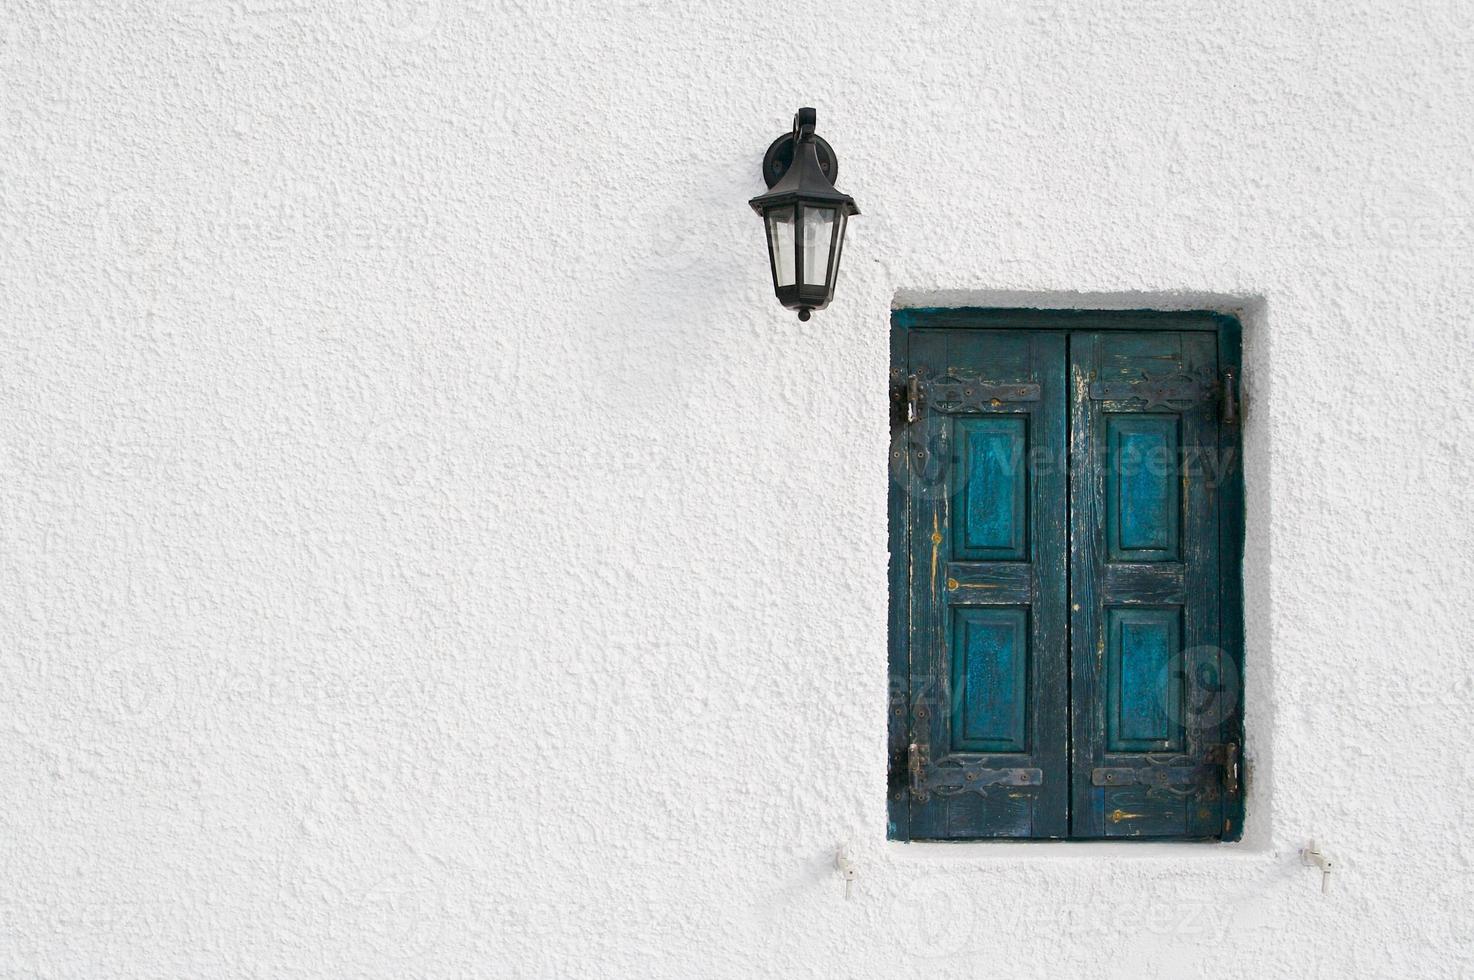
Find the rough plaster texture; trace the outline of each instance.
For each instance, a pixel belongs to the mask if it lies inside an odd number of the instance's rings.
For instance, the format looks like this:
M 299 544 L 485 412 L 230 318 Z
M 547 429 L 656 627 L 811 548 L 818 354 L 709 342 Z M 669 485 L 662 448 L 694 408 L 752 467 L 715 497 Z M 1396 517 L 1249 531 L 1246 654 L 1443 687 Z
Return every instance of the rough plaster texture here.
M 1474 9 L 1464 0 L 871 3 L 411 0 L 6 0 L 0 17 L 0 976 L 414 976 L 542 977 L 1467 976 L 1474 951 L 1471 767 L 1471 287 Z M 1239 846 L 902 845 L 884 843 L 887 329 L 893 303 L 1208 306 L 1245 311 L 1249 402 L 1248 720 L 1254 772 L 1247 839 Z M 760 153 L 799 104 L 814 104 L 859 204 L 835 305 L 804 326 L 771 300 L 753 195 Z M 1326 897 L 1295 851 L 1313 834 L 1344 865 Z M 843 841 L 862 875 L 849 903 L 829 863 Z

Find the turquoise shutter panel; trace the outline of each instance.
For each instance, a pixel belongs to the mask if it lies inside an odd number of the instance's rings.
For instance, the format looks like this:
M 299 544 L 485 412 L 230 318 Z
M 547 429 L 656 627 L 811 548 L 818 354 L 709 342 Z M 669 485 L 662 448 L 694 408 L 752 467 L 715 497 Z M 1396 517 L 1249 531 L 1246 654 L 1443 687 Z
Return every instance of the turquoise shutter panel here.
M 1226 644 L 1222 614 L 1225 561 L 1220 514 L 1235 457 L 1222 451 L 1234 444 L 1220 432 L 1220 369 L 1214 333 L 1105 331 L 1071 334 L 1071 468 L 1070 562 L 1072 717 L 1072 837 L 1222 837 L 1236 834 L 1239 667 L 1234 644 Z
M 913 377 L 915 421 L 901 414 L 903 464 L 894 471 L 905 483 L 903 506 L 910 540 L 898 578 L 907 582 L 906 697 L 895 709 L 908 715 L 904 745 L 892 742 L 893 799 L 905 804 L 892 806 L 893 836 L 926 839 L 1064 837 L 1068 832 L 1066 552 L 1066 447 L 1065 336 L 1054 332 L 917 330 L 909 333 L 908 376 Z

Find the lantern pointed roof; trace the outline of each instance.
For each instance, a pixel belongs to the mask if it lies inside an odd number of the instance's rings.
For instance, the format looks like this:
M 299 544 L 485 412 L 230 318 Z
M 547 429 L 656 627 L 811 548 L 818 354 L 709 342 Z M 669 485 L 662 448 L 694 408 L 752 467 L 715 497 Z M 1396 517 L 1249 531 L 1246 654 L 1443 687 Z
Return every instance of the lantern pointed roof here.
M 853 198 L 837 190 L 825 174 L 819 161 L 814 133 L 814 109 L 803 109 L 795 119 L 795 125 L 793 161 L 780 179 L 765 193 L 749 200 L 750 206 L 761 215 L 767 209 L 793 203 L 802 203 L 840 208 L 847 215 L 855 215 L 859 212 Z

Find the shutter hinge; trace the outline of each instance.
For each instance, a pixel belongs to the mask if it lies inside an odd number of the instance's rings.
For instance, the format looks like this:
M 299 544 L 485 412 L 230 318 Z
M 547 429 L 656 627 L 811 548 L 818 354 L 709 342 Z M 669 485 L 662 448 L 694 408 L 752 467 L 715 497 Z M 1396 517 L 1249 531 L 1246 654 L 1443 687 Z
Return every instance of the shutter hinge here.
M 913 423 L 919 419 L 922 396 L 918 377 L 914 374 L 908 376 L 905 386 L 905 395 L 906 411 L 905 418 L 907 423 Z
M 1231 742 L 1223 745 L 1223 766 L 1225 795 L 1230 798 L 1238 798 L 1241 789 L 1240 756 L 1238 743 Z
M 1142 371 L 1138 378 L 1117 380 L 1092 380 L 1087 388 L 1091 400 L 1108 401 L 1141 401 L 1146 410 L 1163 409 L 1176 412 L 1188 412 L 1205 403 L 1211 404 L 1219 392 L 1219 379 L 1214 378 L 1211 368 L 1173 370 L 1154 374 Z
M 1044 780 L 1043 770 L 1038 768 L 991 768 L 974 762 L 958 764 L 956 760 L 950 759 L 930 768 L 927 750 L 923 744 L 912 742 L 908 751 L 908 763 L 912 798 L 918 802 L 926 802 L 932 793 L 946 797 L 969 792 L 985 794 L 989 788 L 996 786 L 1040 786 Z
M 1212 777 L 1209 769 L 1198 766 L 1169 766 L 1150 765 L 1144 766 L 1097 767 L 1091 770 L 1092 785 L 1100 787 L 1110 787 L 1138 785 L 1153 789 L 1174 790 L 1189 790 Z
M 1237 424 L 1240 420 L 1242 407 L 1237 396 L 1237 376 L 1233 368 L 1223 370 L 1221 384 L 1221 408 L 1220 421 L 1225 424 Z
M 1221 776 L 1224 794 L 1234 799 L 1239 795 L 1242 784 L 1239 745 L 1231 743 L 1204 746 L 1200 765 L 1161 765 L 1148 756 L 1146 766 L 1098 767 L 1091 770 L 1092 785 L 1100 787 L 1139 785 L 1153 789 L 1173 791 L 1186 791 L 1212 784 L 1215 778 Z M 1182 761 L 1189 761 L 1184 757 L 1176 757 Z
M 911 742 L 908 749 L 908 766 L 910 782 L 910 788 L 913 799 L 919 802 L 925 802 L 928 797 L 925 787 L 925 749 L 916 742 Z
M 1208 762 L 1222 767 L 1222 779 L 1225 795 L 1232 798 L 1237 797 L 1242 789 L 1241 751 L 1238 742 L 1230 742 L 1208 746 L 1205 757 Z

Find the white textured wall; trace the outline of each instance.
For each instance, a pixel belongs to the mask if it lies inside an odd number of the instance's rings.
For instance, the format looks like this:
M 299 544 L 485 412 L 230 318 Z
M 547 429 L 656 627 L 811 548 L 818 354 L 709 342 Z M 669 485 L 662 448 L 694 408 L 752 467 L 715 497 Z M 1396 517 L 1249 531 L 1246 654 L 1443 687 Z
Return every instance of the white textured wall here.
M 423 0 L 5 0 L 0 38 L 0 976 L 461 976 L 529 977 L 1468 976 L 1474 956 L 1471 521 L 1474 6 L 1464 0 L 865 3 Z M 1247 840 L 1239 846 L 887 845 L 884 830 L 887 312 L 893 303 L 1059 303 L 1215 306 L 1246 309 L 1250 402 L 1249 720 L 1254 776 Z M 748 210 L 762 151 L 800 104 L 813 104 L 859 205 L 835 306 L 802 325 L 770 297 L 759 222 Z M 1327 897 L 1295 854 L 1311 834 L 1345 862 Z M 850 903 L 828 862 L 849 841 L 862 874 Z

